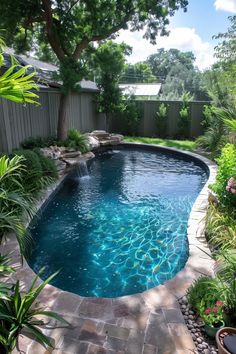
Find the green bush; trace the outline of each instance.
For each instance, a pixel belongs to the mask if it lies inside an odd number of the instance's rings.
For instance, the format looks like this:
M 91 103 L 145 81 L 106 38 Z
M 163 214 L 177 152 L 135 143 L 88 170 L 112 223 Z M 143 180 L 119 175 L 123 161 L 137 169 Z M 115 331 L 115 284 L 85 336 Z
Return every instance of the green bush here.
M 232 210 L 232 208 L 227 208 L 215 207 L 214 205 L 210 205 L 207 212 L 206 219 L 206 238 L 214 248 L 219 249 L 236 249 L 236 211 Z
M 22 182 L 25 192 L 31 194 L 36 195 L 44 188 L 51 183 L 55 179 L 58 177 L 56 172 L 54 163 L 39 153 L 34 151 L 25 149 L 20 150 L 15 150 L 13 155 L 23 156 L 25 160 L 24 159 L 24 163 L 25 168 L 22 172 Z
M 28 149 L 41 148 L 48 147 L 52 145 L 59 145 L 59 143 L 58 139 L 54 136 L 50 136 L 45 138 L 39 137 L 30 137 L 26 139 L 21 143 L 21 147 L 24 149 Z
M 222 148 L 220 157 L 216 160 L 218 164 L 218 171 L 216 179 L 216 183 L 211 186 L 212 190 L 217 193 L 220 200 L 223 205 L 230 206 L 230 205 L 235 206 L 236 200 L 236 195 L 226 190 L 227 185 L 230 178 L 232 177 L 236 178 L 236 146 L 233 144 L 227 144 Z
M 127 126 L 127 131 L 125 132 L 129 135 L 136 135 L 138 132 L 138 130 L 143 113 L 143 111 L 140 102 L 135 101 L 132 97 L 126 99 L 124 108 L 121 114 L 122 119 L 125 121 L 125 125 Z
M 187 137 L 189 136 L 190 122 L 190 117 L 189 106 L 183 104 L 182 108 L 180 109 L 179 116 L 177 124 L 178 124 L 178 132 L 179 136 L 183 137 Z
M 214 111 L 214 107 L 213 107 L 210 105 L 204 105 L 203 108 L 203 113 L 204 119 L 203 119 L 201 124 L 203 127 L 204 131 L 209 128 L 212 124 L 214 120 L 215 115 Z
M 166 135 L 167 125 L 167 105 L 166 105 L 163 103 L 161 103 L 156 114 L 157 132 L 157 136 L 159 137 L 163 137 Z
M 38 149 L 34 149 L 34 151 L 38 156 L 41 165 L 43 176 L 46 177 L 51 177 L 52 179 L 56 179 L 58 178 L 58 174 L 55 163 L 54 161 L 44 156 Z
M 215 284 L 216 280 L 205 276 L 202 276 L 196 280 L 195 281 L 189 288 L 187 292 L 187 296 L 188 302 L 198 314 L 201 310 L 204 305 L 205 308 L 210 307 L 218 300 L 221 300 L 218 298 L 218 294 L 214 289 L 212 290 L 213 287 L 210 285 Z
M 25 160 L 24 159 L 23 165 L 24 163 L 25 168 L 22 172 L 22 183 L 24 188 L 27 193 L 31 193 L 38 192 L 40 189 L 38 183 L 42 177 L 43 175 L 42 168 L 38 156 L 34 151 L 21 149 L 14 151 L 14 155 L 23 156 Z
M 70 147 L 77 149 L 83 153 L 85 153 L 89 151 L 89 149 L 88 140 L 86 136 L 76 129 L 73 128 L 68 131 L 68 135 L 67 139 L 64 143 L 65 146 Z

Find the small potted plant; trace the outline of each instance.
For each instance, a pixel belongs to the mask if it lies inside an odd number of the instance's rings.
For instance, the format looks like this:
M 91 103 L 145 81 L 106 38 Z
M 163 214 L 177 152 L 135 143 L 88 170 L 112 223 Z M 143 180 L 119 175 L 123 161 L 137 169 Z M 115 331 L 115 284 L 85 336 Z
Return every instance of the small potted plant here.
M 216 339 L 218 350 L 218 354 L 235 354 L 236 352 L 236 328 L 228 327 L 224 327 L 218 331 L 216 335 Z
M 221 301 L 216 301 L 216 302 L 213 307 L 203 308 L 200 309 L 200 316 L 204 322 L 204 327 L 206 334 L 210 337 L 214 338 L 218 330 L 224 327 L 225 325 L 223 318 L 224 318 L 223 307 L 224 303 Z

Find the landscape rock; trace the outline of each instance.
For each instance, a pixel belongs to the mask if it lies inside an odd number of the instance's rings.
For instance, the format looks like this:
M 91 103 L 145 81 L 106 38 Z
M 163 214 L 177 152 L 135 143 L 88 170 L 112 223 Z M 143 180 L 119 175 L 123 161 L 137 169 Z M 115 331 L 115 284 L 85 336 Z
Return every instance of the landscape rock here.
M 179 304 L 189 331 L 191 335 L 197 349 L 197 350 L 193 351 L 193 353 L 200 354 L 217 354 L 216 343 L 214 339 L 209 338 L 206 334 L 204 330 L 204 324 L 202 320 L 196 315 L 192 308 L 188 305 L 186 297 L 182 297 L 184 298 L 179 299 Z
M 72 152 L 67 152 L 62 154 L 61 157 L 63 159 L 71 158 L 75 158 L 81 155 L 81 152 L 79 151 L 76 151 Z
M 99 140 L 94 136 L 92 136 L 88 134 L 87 133 L 88 143 L 91 150 L 98 149 L 100 145 Z
M 87 136 L 90 148 L 93 150 L 99 149 L 99 147 L 113 146 L 118 144 L 123 140 L 123 136 L 119 134 L 111 134 L 103 130 L 96 130 L 94 131 L 86 134 Z

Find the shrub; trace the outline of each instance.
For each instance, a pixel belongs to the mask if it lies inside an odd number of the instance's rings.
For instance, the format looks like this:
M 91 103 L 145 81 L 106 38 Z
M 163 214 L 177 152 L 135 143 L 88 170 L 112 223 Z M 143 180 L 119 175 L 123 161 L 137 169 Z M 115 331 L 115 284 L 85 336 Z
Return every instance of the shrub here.
M 73 128 L 68 131 L 68 135 L 67 139 L 64 143 L 65 146 L 75 148 L 81 151 L 81 153 L 85 153 L 89 151 L 89 149 L 88 140 L 86 136 L 76 129 Z
M 178 126 L 178 132 L 181 137 L 187 137 L 189 136 L 190 122 L 190 108 L 189 103 L 193 98 L 193 96 L 191 96 L 190 92 L 185 91 L 184 86 L 183 89 L 183 93 L 181 98 L 182 100 L 182 107 L 180 110 L 177 124 Z
M 214 111 L 214 107 L 213 107 L 210 105 L 204 105 L 203 108 L 203 114 L 204 118 L 201 124 L 202 125 L 204 130 L 208 129 L 211 125 L 214 120 L 214 115 L 215 117 Z
M 30 149 L 39 148 L 48 147 L 52 145 L 58 145 L 59 143 L 58 139 L 54 136 L 50 136 L 45 138 L 39 137 L 30 137 L 26 139 L 21 143 L 21 147 L 24 149 Z
M 167 125 L 167 105 L 166 105 L 163 103 L 161 103 L 156 114 L 157 132 L 157 136 L 159 137 L 163 137 L 166 135 Z
M 58 174 L 54 160 L 52 160 L 44 156 L 38 149 L 34 149 L 34 151 L 38 156 L 41 165 L 43 176 L 45 177 L 49 177 L 55 180 L 56 179 L 58 178 Z
M 29 150 L 25 150 L 21 149 L 22 150 L 15 150 L 14 153 L 16 155 L 25 157 L 24 158 L 24 163 L 25 168 L 22 173 L 22 180 L 23 186 L 26 192 L 32 194 L 39 191 L 40 190 L 39 186 L 39 182 L 43 175 L 42 168 L 39 159 L 38 155 L 33 151 Z
M 125 124 L 127 127 L 127 134 L 130 135 L 136 135 L 138 132 L 138 130 L 142 116 L 143 113 L 142 110 L 140 102 L 135 101 L 132 97 L 131 98 L 127 98 L 124 109 L 122 113 L 122 117 L 125 122 Z
M 178 123 L 178 132 L 181 137 L 186 137 L 189 135 L 190 121 L 189 106 L 183 104 L 182 108 L 180 109 Z
M 212 290 L 211 285 L 215 284 L 216 280 L 205 276 L 202 276 L 196 280 L 195 281 L 189 288 L 187 292 L 187 296 L 188 302 L 194 309 L 199 315 L 200 310 L 204 305 L 207 309 L 207 307 L 211 307 L 218 300 L 218 295 L 215 290 L 216 289 Z
M 201 136 L 197 138 L 196 143 L 197 146 L 206 150 L 207 151 L 211 152 L 211 156 L 214 157 L 218 156 L 220 152 L 222 146 L 225 142 L 225 138 L 223 134 L 222 135 L 222 130 L 221 126 L 217 125 L 213 128 L 211 127 L 207 129 L 205 133 Z
M 53 182 L 57 177 L 57 173 L 56 168 L 54 162 L 45 157 L 41 155 L 39 151 L 35 151 L 24 149 L 19 150 L 15 150 L 13 154 L 24 157 L 24 164 L 25 168 L 22 173 L 22 183 L 24 188 L 26 192 L 32 195 L 36 195 L 44 188 Z
M 212 244 L 212 246 L 218 249 L 228 249 L 232 248 L 236 249 L 236 212 L 229 208 L 227 209 L 219 207 L 215 207 L 214 205 L 210 205 L 207 212 L 206 221 L 206 237 L 208 241 Z
M 223 205 L 229 205 L 235 206 L 236 200 L 236 195 L 227 190 L 227 185 L 230 178 L 232 177 L 236 178 L 236 146 L 233 144 L 226 144 L 222 149 L 220 157 L 217 159 L 218 167 L 218 171 L 216 179 L 216 183 L 211 186 L 212 190 L 217 193 L 218 196 Z

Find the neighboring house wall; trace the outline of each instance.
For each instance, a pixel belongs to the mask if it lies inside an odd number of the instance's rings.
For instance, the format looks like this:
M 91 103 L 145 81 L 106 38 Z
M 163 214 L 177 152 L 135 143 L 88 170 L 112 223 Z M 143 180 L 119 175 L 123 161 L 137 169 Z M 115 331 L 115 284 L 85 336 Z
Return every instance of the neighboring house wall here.
M 25 106 L 2 99 L 0 99 L 0 152 L 10 152 L 15 148 L 19 147 L 20 143 L 25 139 L 29 137 L 46 137 L 50 135 L 56 135 L 58 111 L 60 95 L 59 90 L 46 88 L 48 89 L 41 89 L 39 93 L 40 99 L 39 98 L 40 106 L 28 104 Z M 105 120 L 102 115 L 97 114 L 95 102 L 95 93 L 91 92 L 82 92 L 79 94 L 72 94 L 69 106 L 69 128 L 71 127 L 76 128 L 83 132 L 87 132 L 96 129 L 105 129 Z
M 179 112 L 182 107 L 182 102 L 178 101 L 137 101 L 142 105 L 143 109 L 143 117 L 141 120 L 138 130 L 138 134 L 141 136 L 153 137 L 158 135 L 157 134 L 156 113 L 159 106 L 162 102 L 168 105 L 167 128 L 166 137 L 174 137 L 178 135 L 178 120 Z M 193 138 L 197 137 L 203 133 L 203 129 L 201 123 L 203 119 L 203 106 L 211 102 L 199 102 L 190 102 L 190 119 L 191 121 L 189 134 L 189 138 Z M 119 113 L 112 117 L 111 130 L 116 133 L 126 134 L 127 127 L 123 119 L 119 119 Z

